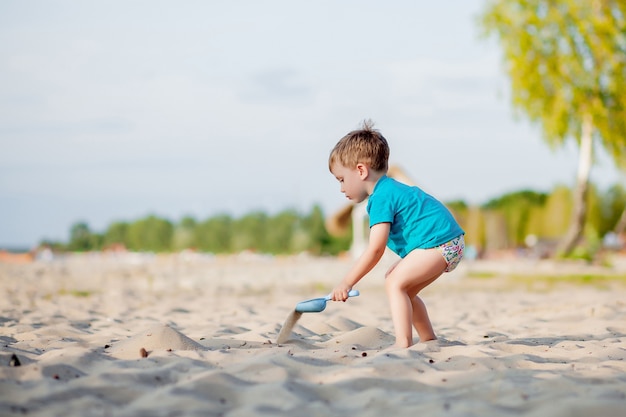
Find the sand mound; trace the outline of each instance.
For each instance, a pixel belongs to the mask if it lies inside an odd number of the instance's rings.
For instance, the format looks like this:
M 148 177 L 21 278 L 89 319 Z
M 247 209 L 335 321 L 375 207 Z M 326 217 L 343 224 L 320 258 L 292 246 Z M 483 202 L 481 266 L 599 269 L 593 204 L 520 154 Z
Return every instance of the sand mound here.
M 395 339 L 394 336 L 384 332 L 376 327 L 365 326 L 338 336 L 324 343 L 326 346 L 335 346 L 340 345 L 352 347 L 356 347 L 358 349 L 380 349 L 392 345 Z
M 327 321 L 327 324 L 333 328 L 339 331 L 352 331 L 361 327 L 362 325 L 352 320 L 346 318 L 342 316 L 334 317 Z
M 113 356 L 120 359 L 137 359 L 142 357 L 141 350 L 144 349 L 148 355 L 154 351 L 199 350 L 206 350 L 206 348 L 193 340 L 167 325 L 157 325 L 126 340 L 115 343 L 108 351 Z

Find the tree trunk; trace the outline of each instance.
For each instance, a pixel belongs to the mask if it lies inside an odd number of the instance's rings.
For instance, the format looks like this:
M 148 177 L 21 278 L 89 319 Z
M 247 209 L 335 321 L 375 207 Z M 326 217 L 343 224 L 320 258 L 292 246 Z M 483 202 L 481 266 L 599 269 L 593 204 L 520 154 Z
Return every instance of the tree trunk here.
M 583 120 L 580 148 L 579 162 L 576 189 L 574 195 L 574 210 L 572 219 L 568 231 L 561 242 L 557 250 L 557 255 L 566 256 L 570 255 L 580 241 L 583 235 L 587 211 L 587 197 L 589 186 L 589 180 L 593 156 L 593 126 L 591 116 L 587 115 Z

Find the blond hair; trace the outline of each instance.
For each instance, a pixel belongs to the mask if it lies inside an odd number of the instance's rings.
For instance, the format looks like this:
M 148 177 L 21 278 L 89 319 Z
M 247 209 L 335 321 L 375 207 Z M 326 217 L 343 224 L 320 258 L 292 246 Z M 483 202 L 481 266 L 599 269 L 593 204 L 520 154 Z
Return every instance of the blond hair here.
M 390 150 L 387 141 L 378 130 L 374 129 L 374 125 L 372 121 L 368 119 L 363 121 L 360 129 L 352 131 L 339 140 L 331 152 L 329 158 L 329 170 L 335 163 L 339 163 L 344 166 L 350 168 L 354 168 L 360 163 L 367 165 L 371 169 L 377 171 L 386 172 L 388 168 L 388 162 Z

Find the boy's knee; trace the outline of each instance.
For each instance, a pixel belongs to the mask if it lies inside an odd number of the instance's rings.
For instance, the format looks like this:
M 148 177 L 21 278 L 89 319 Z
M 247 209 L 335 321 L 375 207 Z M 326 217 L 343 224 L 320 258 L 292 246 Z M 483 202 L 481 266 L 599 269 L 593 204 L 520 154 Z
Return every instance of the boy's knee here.
M 395 285 L 389 277 L 389 273 L 388 272 L 385 276 L 385 280 L 384 285 L 386 290 L 388 291 L 393 288 L 394 284 Z
M 395 263 L 386 271 L 384 278 L 385 277 L 386 280 L 393 271 L 394 271 L 397 266 L 399 262 L 399 261 Z
M 404 286 L 402 282 L 397 276 L 393 276 L 393 275 L 388 274 L 386 275 L 385 284 L 385 289 L 388 291 L 403 291 L 405 290 Z

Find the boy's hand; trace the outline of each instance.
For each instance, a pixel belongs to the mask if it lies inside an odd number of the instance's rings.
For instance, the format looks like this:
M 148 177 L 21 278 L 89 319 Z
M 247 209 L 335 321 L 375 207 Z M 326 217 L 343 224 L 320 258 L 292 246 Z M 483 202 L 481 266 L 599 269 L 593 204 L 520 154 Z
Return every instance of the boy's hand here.
M 332 300 L 335 301 L 343 301 L 345 302 L 348 298 L 348 292 L 352 289 L 351 286 L 349 286 L 342 282 L 342 283 L 333 289 L 332 294 Z

